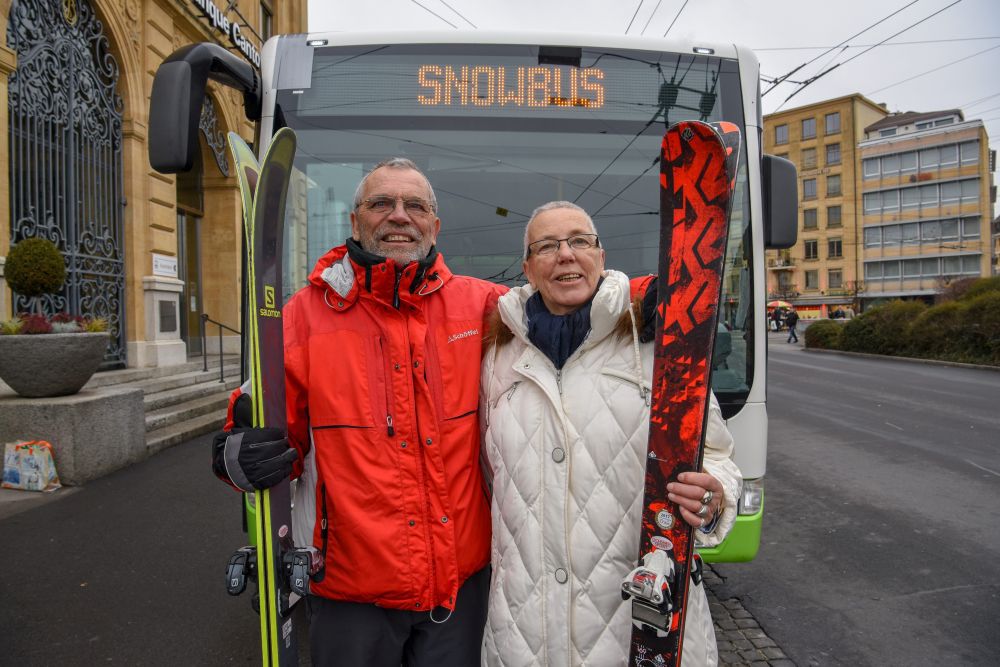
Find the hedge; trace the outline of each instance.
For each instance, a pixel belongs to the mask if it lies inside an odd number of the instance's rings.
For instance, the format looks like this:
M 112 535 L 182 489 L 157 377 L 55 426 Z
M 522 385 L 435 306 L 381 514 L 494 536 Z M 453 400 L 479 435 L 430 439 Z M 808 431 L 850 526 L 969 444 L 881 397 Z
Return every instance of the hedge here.
M 840 349 L 841 341 L 843 334 L 843 325 L 831 320 L 823 320 L 812 324 L 806 328 L 804 335 L 805 345 L 810 348 L 831 349 Z

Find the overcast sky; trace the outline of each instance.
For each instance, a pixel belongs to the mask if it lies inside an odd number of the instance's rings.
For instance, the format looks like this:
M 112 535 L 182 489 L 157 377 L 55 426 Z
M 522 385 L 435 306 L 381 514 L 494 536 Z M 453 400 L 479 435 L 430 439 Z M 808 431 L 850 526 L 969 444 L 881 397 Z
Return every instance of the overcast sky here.
M 428 30 L 521 29 L 569 31 L 661 36 L 670 28 L 670 36 L 743 44 L 756 50 L 764 78 L 775 78 L 817 57 L 815 61 L 788 78 L 802 82 L 837 63 L 859 56 L 820 78 L 781 106 L 798 85 L 786 81 L 764 97 L 765 113 L 858 92 L 875 101 L 886 103 L 890 111 L 929 111 L 962 107 L 967 119 L 983 119 L 994 147 L 1000 146 L 1000 0 L 688 0 L 520 0 L 309 0 L 309 30 Z M 845 41 L 850 47 L 821 54 Z M 888 39 L 887 43 L 858 56 L 867 48 Z M 857 37 L 853 36 L 885 18 L 882 22 Z

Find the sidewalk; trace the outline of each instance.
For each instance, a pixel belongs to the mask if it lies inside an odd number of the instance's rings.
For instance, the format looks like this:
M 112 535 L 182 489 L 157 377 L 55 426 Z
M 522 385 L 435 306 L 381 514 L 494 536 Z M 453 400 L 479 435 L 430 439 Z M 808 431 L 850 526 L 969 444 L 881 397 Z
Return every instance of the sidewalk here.
M 765 632 L 737 598 L 720 601 L 715 592 L 723 582 L 710 565 L 704 568 L 704 580 L 718 644 L 719 664 L 736 667 L 795 667 L 795 664 Z

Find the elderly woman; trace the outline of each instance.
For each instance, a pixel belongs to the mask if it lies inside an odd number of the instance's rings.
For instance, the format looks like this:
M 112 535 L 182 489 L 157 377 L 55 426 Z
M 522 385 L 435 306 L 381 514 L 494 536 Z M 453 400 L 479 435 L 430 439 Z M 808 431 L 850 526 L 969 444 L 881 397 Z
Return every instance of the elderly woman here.
M 621 600 L 621 583 L 637 563 L 649 414 L 648 393 L 652 371 L 652 344 L 640 344 L 641 301 L 631 302 L 629 280 L 623 273 L 604 269 L 604 253 L 592 221 L 583 209 L 569 202 L 551 202 L 536 209 L 526 227 L 523 269 L 529 283 L 502 296 L 489 328 L 482 372 L 481 409 L 484 449 L 493 473 L 492 518 L 492 579 L 483 654 L 483 665 L 616 666 L 628 663 L 632 602 Z M 670 500 L 679 504 L 700 545 L 713 546 L 723 539 L 735 520 L 740 473 L 731 459 L 732 440 L 713 395 L 709 415 L 703 472 L 684 473 L 671 487 Z M 684 665 L 701 667 L 718 663 L 715 637 L 704 589 L 692 583 L 684 640 Z M 712 491 L 708 507 L 703 508 L 700 500 Z

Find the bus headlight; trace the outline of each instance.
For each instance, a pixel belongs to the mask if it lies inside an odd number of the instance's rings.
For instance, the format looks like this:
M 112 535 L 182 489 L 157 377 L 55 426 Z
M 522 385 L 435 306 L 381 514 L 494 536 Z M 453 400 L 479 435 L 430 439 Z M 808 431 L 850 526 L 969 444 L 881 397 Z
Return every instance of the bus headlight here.
M 752 515 L 757 513 L 761 510 L 763 495 L 763 478 L 743 480 L 738 513 L 741 515 Z

